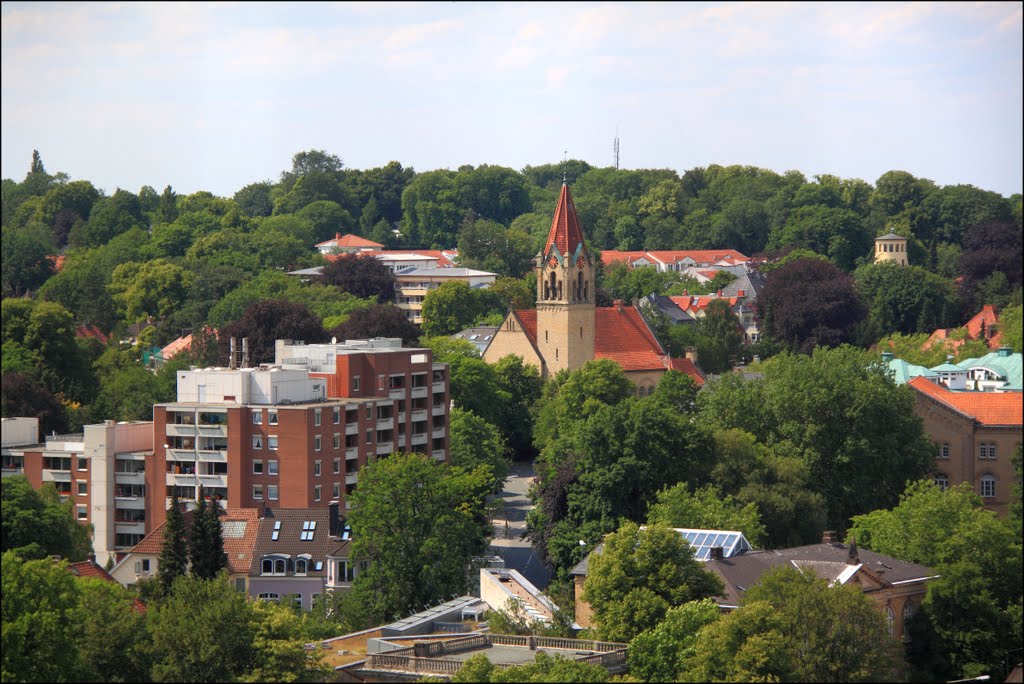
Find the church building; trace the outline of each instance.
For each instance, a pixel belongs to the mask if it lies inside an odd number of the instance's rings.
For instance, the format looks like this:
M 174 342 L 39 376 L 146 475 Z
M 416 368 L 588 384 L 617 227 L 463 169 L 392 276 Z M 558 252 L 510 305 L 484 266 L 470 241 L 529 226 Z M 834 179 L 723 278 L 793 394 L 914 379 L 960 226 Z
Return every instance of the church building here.
M 549 378 L 562 369 L 576 370 L 589 360 L 607 358 L 620 364 L 641 395 L 650 394 L 666 370 L 673 369 L 690 375 L 699 386 L 705 380 L 691 359 L 673 359 L 665 352 L 636 308 L 616 300 L 612 307 L 595 307 L 595 258 L 587 248 L 567 182 L 563 180 L 563 185 L 545 247 L 536 257 L 537 289 L 537 308 L 510 311 L 483 354 L 484 360 L 493 364 L 506 355 L 513 354 L 538 367 L 543 378 Z

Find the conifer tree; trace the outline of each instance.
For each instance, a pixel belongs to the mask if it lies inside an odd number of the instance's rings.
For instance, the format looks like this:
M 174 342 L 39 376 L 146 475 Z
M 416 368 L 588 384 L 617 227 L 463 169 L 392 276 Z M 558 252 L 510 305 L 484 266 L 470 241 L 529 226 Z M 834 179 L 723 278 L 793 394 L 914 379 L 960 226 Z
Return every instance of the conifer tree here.
M 163 544 L 158 563 L 159 572 L 158 576 L 165 595 L 169 595 L 171 587 L 175 579 L 186 573 L 188 560 L 188 548 L 185 535 L 184 524 L 184 518 L 179 506 L 179 501 L 176 492 L 172 496 L 171 506 L 168 510 L 164 531 Z
M 208 523 L 209 512 L 200 486 L 198 501 L 194 511 L 189 540 L 189 555 L 191 563 L 191 574 L 195 577 L 205 579 L 212 578 L 216 574 L 211 568 L 212 549 L 210 545 L 209 522 Z
M 220 571 L 226 567 L 226 555 L 224 550 L 222 525 L 219 519 L 221 512 L 220 506 L 215 499 L 211 499 L 210 505 L 208 511 L 208 516 L 207 525 L 209 537 L 210 558 L 209 567 L 210 565 L 211 576 L 216 576 Z

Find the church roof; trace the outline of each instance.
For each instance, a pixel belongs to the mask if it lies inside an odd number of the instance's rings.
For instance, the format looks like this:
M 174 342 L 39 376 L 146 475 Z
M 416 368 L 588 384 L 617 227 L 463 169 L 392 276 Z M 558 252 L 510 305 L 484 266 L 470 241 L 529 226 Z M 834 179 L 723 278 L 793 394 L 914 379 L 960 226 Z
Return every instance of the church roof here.
M 583 234 L 579 224 L 574 204 L 569 191 L 567 182 L 563 182 L 561 193 L 557 204 L 549 234 L 545 244 L 544 255 L 549 256 L 552 245 L 556 246 L 560 254 L 564 257 L 573 257 L 578 246 L 584 243 Z
M 692 363 L 685 359 L 670 359 L 664 351 L 635 307 L 629 306 L 595 307 L 595 326 L 594 357 L 598 359 L 605 358 L 615 361 L 626 371 L 661 370 L 669 368 L 688 374 L 699 385 L 704 383 L 704 378 Z M 524 332 L 535 348 L 537 344 L 536 309 L 515 310 Z

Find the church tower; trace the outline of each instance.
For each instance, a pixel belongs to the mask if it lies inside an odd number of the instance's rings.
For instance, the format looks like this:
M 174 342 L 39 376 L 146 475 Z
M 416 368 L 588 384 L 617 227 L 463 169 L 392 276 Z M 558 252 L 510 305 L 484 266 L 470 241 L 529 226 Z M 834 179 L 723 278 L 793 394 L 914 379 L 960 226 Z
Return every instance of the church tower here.
M 595 322 L 595 264 L 592 256 L 586 247 L 567 181 L 563 178 L 563 185 L 545 247 L 536 257 L 537 289 L 536 323 L 537 346 L 544 360 L 549 377 L 565 367 L 573 371 L 594 358 Z

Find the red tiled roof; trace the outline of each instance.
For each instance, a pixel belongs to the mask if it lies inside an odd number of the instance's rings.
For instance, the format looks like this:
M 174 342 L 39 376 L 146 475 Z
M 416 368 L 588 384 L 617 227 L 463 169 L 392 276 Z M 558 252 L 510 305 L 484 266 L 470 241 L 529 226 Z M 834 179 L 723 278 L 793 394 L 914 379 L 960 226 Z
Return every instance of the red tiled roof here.
M 745 262 L 750 258 L 735 250 L 658 250 L 646 252 L 663 263 L 674 263 L 689 257 L 699 264 L 712 264 L 728 257 L 738 262 Z
M 69 563 L 68 570 L 73 574 L 79 577 L 88 578 L 94 578 L 118 584 L 117 580 L 101 567 L 92 560 L 88 560 L 83 562 Z M 146 611 L 146 605 L 138 598 L 133 598 L 133 606 L 136 612 L 143 613 Z
M 642 257 L 646 257 L 648 253 L 641 251 L 629 251 L 605 250 L 601 252 L 601 262 L 607 265 L 612 263 L 625 262 L 630 264 L 634 261 Z
M 50 255 L 46 257 L 51 263 L 53 272 L 57 272 L 61 270 L 63 266 L 66 259 L 66 255 Z
M 223 539 L 225 552 L 227 556 L 229 573 L 234 574 L 248 572 L 253 550 L 257 539 L 259 520 L 259 509 L 238 508 L 225 511 L 221 517 L 222 528 L 226 522 L 245 522 L 245 527 L 241 537 L 227 537 Z M 131 549 L 129 553 L 152 554 L 157 555 L 162 551 L 165 521 L 150 533 Z M 191 524 L 193 513 L 189 511 L 184 514 L 185 529 L 187 534 Z
M 921 376 L 917 376 L 908 383 L 914 389 L 951 408 L 972 417 L 983 425 L 1004 425 L 1021 426 L 1024 421 L 1021 416 L 1024 411 L 1024 394 L 1017 392 L 985 392 L 973 391 L 953 392 L 933 383 Z
M 83 338 L 94 338 L 105 344 L 109 344 L 109 337 L 93 324 L 84 324 L 76 327 L 76 337 Z
M 578 246 L 583 243 L 583 235 L 577 217 L 574 204 L 569 191 L 567 182 L 563 182 L 562 189 L 554 215 L 552 224 L 545 244 L 544 255 L 548 256 L 552 244 L 556 246 L 563 257 L 573 257 Z
M 536 309 L 528 309 L 526 310 L 517 310 L 514 312 L 519 319 L 523 330 L 533 345 L 536 346 L 537 336 Z
M 325 241 L 316 244 L 317 247 L 325 246 L 336 247 L 370 247 L 383 248 L 384 245 L 360 237 L 353 234 L 347 234 L 343 236 L 339 233 L 336 233 L 335 237 Z
M 179 353 L 190 348 L 193 340 L 193 335 L 189 334 L 173 341 L 163 348 L 160 353 L 161 357 L 165 360 L 168 360 Z M 211 333 L 217 337 L 217 331 L 207 327 L 206 332 Z
M 410 250 L 381 250 L 374 255 L 411 254 L 420 255 L 426 257 L 432 257 L 437 259 L 436 267 L 441 268 L 449 268 L 454 267 L 454 263 L 444 251 L 440 250 L 418 249 Z
M 703 375 L 691 360 L 687 358 L 671 358 L 671 369 L 685 374 L 691 377 L 698 387 L 706 383 Z
M 975 340 L 981 339 L 982 333 L 982 323 L 985 324 L 986 335 L 993 325 L 998 325 L 998 316 L 993 305 L 983 305 L 983 309 L 961 328 L 966 328 L 968 339 Z M 922 350 L 926 350 L 938 342 L 947 342 L 950 347 L 955 350 L 964 344 L 965 340 L 949 340 L 950 334 L 959 329 L 953 328 L 937 329 L 933 332 L 922 346 Z M 998 349 L 1002 343 L 1001 331 L 997 331 L 993 336 L 987 338 L 986 343 L 990 349 Z

